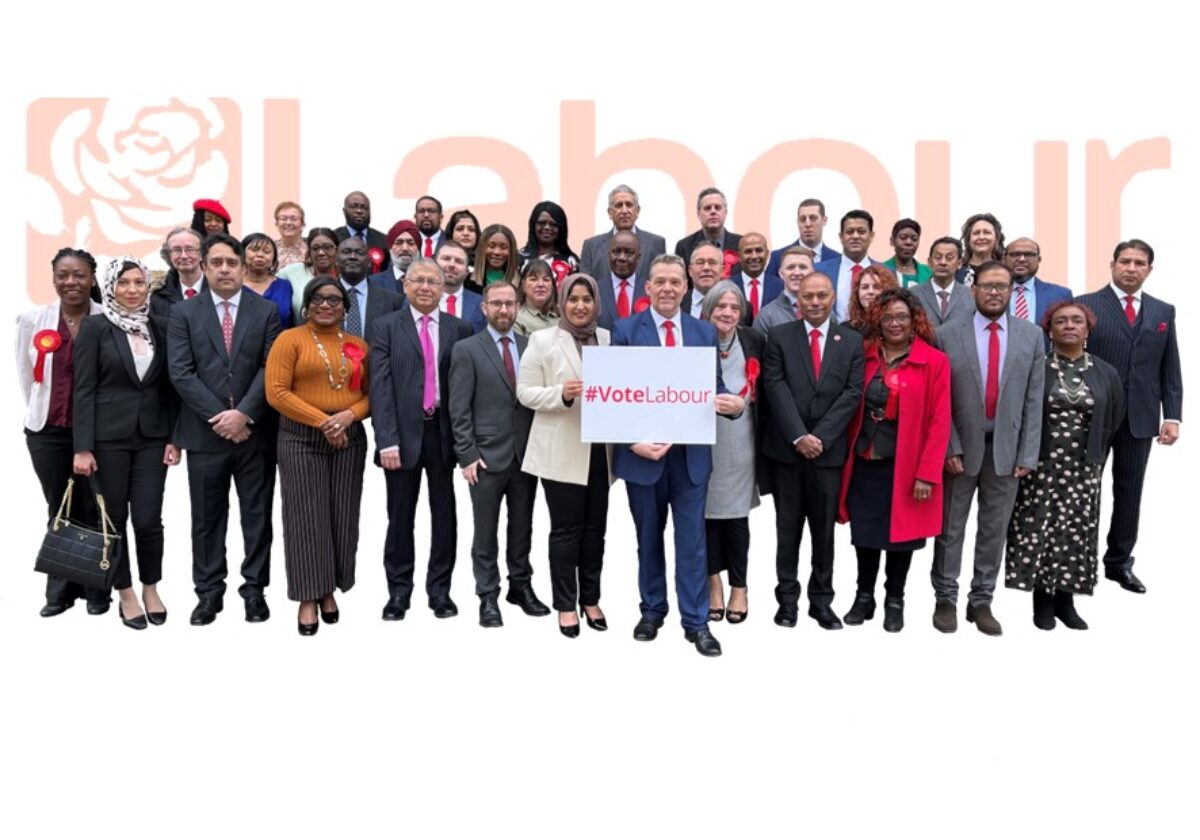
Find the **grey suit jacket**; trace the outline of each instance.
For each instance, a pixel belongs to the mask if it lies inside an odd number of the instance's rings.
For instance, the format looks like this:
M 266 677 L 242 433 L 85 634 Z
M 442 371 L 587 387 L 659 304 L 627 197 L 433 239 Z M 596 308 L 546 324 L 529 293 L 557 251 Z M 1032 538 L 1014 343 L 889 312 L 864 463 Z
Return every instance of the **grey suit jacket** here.
M 937 328 L 951 321 L 971 320 L 977 310 L 970 288 L 957 282 L 952 284 L 946 317 L 941 316 L 940 301 L 936 294 L 938 290 L 932 279 L 909 288 L 925 310 L 932 325 Z
M 501 356 L 490 332 L 486 328 L 470 338 L 455 343 L 451 356 L 449 406 L 455 453 L 460 465 L 465 467 L 482 458 L 489 471 L 504 471 L 515 460 L 519 465 L 523 458 L 534 413 L 518 402 L 514 385 L 508 379 Z M 513 332 L 517 356 L 524 356 L 529 340 Z M 514 366 L 514 377 L 519 368 Z
M 580 270 L 591 275 L 601 287 L 610 277 L 610 270 L 608 255 L 612 234 L 612 229 L 587 239 L 583 243 L 580 258 Z M 644 282 L 649 276 L 650 265 L 655 257 L 666 252 L 666 243 L 663 237 L 638 228 L 636 232 L 640 254 L 639 263 L 636 271 L 638 279 Z
M 795 322 L 797 319 L 793 305 L 787 298 L 785 294 L 782 293 L 760 309 L 753 322 L 753 328 L 765 337 L 769 336 L 770 330 L 783 324 Z
M 1042 420 L 1042 407 L 1045 371 L 1042 331 L 1027 321 L 1006 315 L 1007 345 L 1001 373 L 993 436 L 993 466 L 999 475 L 1011 475 L 1016 467 L 1037 468 Z M 940 346 L 950 359 L 952 424 L 948 457 L 962 456 L 965 475 L 977 475 L 982 467 L 985 448 L 985 384 L 978 357 L 973 318 L 950 321 L 937 331 Z

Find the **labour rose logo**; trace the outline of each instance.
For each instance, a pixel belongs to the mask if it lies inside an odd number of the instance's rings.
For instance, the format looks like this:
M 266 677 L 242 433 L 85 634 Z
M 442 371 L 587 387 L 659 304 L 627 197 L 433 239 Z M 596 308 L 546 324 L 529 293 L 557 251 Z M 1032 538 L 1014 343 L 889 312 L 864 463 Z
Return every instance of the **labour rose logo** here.
M 218 198 L 240 222 L 241 114 L 231 100 L 186 100 L 174 98 L 155 102 L 108 99 L 40 99 L 29 106 L 27 127 L 28 289 L 35 303 L 52 299 L 49 260 L 60 247 L 88 249 L 100 261 L 116 253 L 131 253 L 154 265 L 162 265 L 157 253 L 163 237 L 172 227 L 190 224 L 192 202 L 199 198 Z

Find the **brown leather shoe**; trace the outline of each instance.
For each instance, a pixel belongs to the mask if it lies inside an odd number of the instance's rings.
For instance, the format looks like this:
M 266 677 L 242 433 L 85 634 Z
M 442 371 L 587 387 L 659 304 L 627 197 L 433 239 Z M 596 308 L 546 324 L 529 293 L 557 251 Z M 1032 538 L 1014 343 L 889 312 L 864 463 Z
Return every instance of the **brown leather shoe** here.
M 939 631 L 943 633 L 954 633 L 957 629 L 956 605 L 952 602 L 948 600 L 937 600 L 933 617 L 933 626 Z
M 979 631 L 987 635 L 994 636 L 1002 635 L 1002 626 L 993 615 L 989 604 L 977 606 L 968 605 L 966 612 L 966 620 L 976 624 Z

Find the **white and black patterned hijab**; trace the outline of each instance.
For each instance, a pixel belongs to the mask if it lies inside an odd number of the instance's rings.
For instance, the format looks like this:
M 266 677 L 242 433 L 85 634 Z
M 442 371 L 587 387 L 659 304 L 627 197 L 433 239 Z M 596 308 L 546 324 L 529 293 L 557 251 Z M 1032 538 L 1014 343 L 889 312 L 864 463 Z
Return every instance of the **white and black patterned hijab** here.
M 127 309 L 117 301 L 115 293 L 116 282 L 125 269 L 132 265 L 141 271 L 148 285 L 151 277 L 146 266 L 134 256 L 118 256 L 106 267 L 102 290 L 102 306 L 105 317 L 124 332 L 138 337 L 149 343 L 152 339 L 148 324 L 149 302 L 149 294 L 141 306 L 134 310 Z

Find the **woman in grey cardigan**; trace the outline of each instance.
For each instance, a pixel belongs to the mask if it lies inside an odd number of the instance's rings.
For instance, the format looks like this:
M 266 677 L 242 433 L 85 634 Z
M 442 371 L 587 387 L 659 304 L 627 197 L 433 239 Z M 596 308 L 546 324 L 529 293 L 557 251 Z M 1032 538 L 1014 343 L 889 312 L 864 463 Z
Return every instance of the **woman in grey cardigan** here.
M 722 377 L 729 391 L 744 398 L 749 409 L 730 422 L 718 423 L 713 451 L 713 469 L 709 480 L 705 514 L 710 590 L 709 621 L 718 621 L 727 615 L 730 623 L 741 623 L 748 615 L 746 572 L 750 537 L 748 520 L 749 510 L 759 504 L 756 479 L 758 405 L 757 390 L 763 344 L 762 335 L 741 325 L 747 306 L 742 290 L 731 281 L 720 281 L 711 288 L 703 300 L 702 314 L 717 330 Z M 721 571 L 727 571 L 730 589 L 727 611 Z

